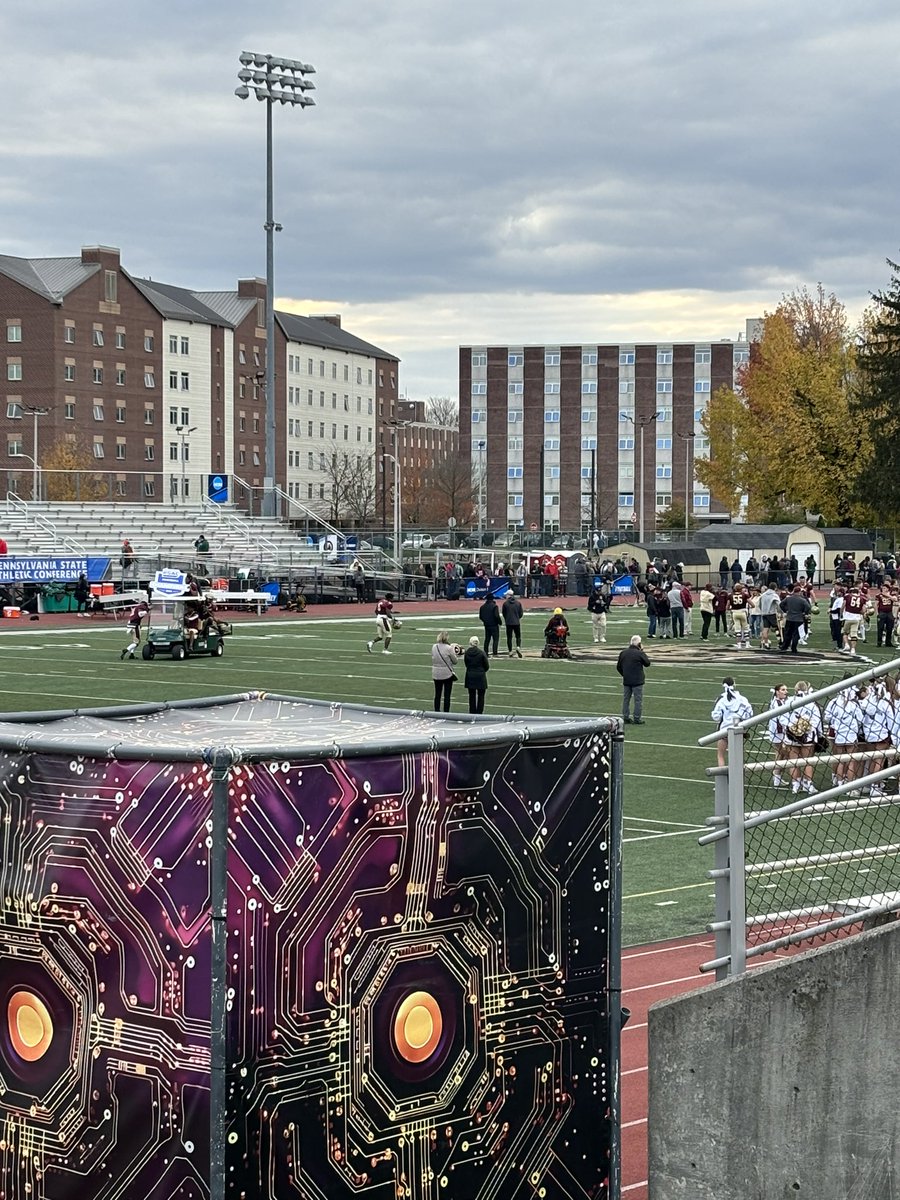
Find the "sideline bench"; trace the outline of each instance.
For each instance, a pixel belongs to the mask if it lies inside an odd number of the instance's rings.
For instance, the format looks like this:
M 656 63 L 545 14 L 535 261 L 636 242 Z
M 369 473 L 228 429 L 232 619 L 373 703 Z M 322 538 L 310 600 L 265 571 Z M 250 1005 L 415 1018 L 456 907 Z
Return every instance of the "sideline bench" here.
M 208 589 L 203 592 L 203 597 L 213 602 L 218 608 L 251 609 L 255 607 L 258 615 L 261 615 L 264 610 L 271 603 L 273 598 L 268 592 L 260 591 L 223 591 Z

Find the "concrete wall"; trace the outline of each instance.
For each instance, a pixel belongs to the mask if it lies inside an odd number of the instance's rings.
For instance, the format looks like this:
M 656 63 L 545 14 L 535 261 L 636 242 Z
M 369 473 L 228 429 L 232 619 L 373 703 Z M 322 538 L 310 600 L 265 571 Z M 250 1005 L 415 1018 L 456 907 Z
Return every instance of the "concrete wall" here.
M 897 1016 L 900 997 L 900 921 L 783 961 L 655 1006 L 649 1014 L 649 1195 L 652 1200 L 885 1200 L 900 1196 L 900 1035 Z

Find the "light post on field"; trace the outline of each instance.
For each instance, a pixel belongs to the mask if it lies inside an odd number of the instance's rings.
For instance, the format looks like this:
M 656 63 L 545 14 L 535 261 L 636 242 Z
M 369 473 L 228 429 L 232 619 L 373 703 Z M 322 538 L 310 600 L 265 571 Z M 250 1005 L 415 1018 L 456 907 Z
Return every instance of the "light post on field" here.
M 33 471 L 36 476 L 36 485 L 33 477 L 33 498 L 43 495 L 42 472 L 42 468 L 37 464 L 36 460 L 24 452 L 20 451 L 10 456 L 12 457 L 23 457 L 33 464 Z M 35 492 L 35 485 L 37 490 Z
M 479 544 L 483 544 L 483 535 L 485 524 L 484 495 L 486 439 L 478 439 L 473 442 L 473 449 L 478 452 L 478 524 Z
M 181 425 L 176 427 L 176 432 L 179 436 L 181 441 L 180 474 L 180 486 L 182 503 L 186 494 L 185 484 L 186 482 L 186 475 L 185 466 L 188 456 L 187 440 L 190 434 L 196 431 L 197 427 L 189 427 Z
M 396 562 L 401 563 L 401 488 L 400 463 L 396 453 L 383 452 L 382 458 L 392 460 L 394 473 L 393 520 L 393 557 Z M 394 452 L 398 448 L 394 444 Z
M 685 443 L 685 528 L 686 542 L 688 539 L 690 524 L 692 485 L 691 456 L 692 445 L 696 437 L 695 432 L 689 432 L 676 435 Z
M 639 525 L 639 542 L 643 544 L 645 535 L 645 509 L 644 486 L 644 432 L 646 427 L 656 422 L 659 414 L 655 410 L 652 415 L 639 419 L 631 417 L 626 418 L 639 433 L 639 501 L 638 505 Z
M 8 416 L 21 418 L 25 413 L 30 413 L 33 418 L 33 440 L 31 461 L 33 465 L 32 492 L 32 501 L 40 500 L 40 491 L 41 469 L 38 463 L 38 421 L 40 417 L 48 415 L 52 411 L 50 407 L 25 404 L 16 402 L 8 406 Z M 17 456 L 29 458 L 28 455 L 21 454 Z
M 282 230 L 282 225 L 275 222 L 273 214 L 273 154 L 272 111 L 275 103 L 302 108 L 316 104 L 314 99 L 306 94 L 316 86 L 305 77 L 316 72 L 313 66 L 290 59 L 243 51 L 240 56 L 241 68 L 238 75 L 241 82 L 234 95 L 246 100 L 253 91 L 258 101 L 266 103 L 266 288 L 265 311 L 266 343 L 266 373 L 265 472 L 262 514 L 273 517 L 276 513 L 275 470 L 275 331 L 274 308 L 274 232 Z

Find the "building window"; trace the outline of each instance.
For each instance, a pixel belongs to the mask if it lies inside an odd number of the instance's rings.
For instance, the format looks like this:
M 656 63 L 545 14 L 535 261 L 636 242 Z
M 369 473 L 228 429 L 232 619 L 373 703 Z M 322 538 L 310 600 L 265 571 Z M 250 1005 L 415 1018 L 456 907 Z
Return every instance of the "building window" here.
M 102 385 L 103 381 L 103 367 L 95 365 L 92 371 L 92 380 L 95 385 Z
M 124 442 L 117 442 L 115 449 L 115 456 L 117 460 L 124 460 L 126 456 L 126 446 Z
M 182 336 L 180 340 L 180 346 L 181 354 L 185 355 L 189 354 L 189 347 L 190 345 L 188 336 Z
M 127 495 L 127 486 L 125 478 L 117 478 L 115 487 L 116 495 L 123 498 Z
M 508 366 L 513 367 L 523 366 L 524 362 L 524 355 L 521 353 L 510 353 L 508 356 Z
M 14 435 L 8 435 L 7 448 L 7 455 L 11 457 L 23 456 L 23 443 L 19 434 Z
M 544 503 L 545 507 L 558 507 L 559 503 L 559 493 L 550 493 L 545 495 Z
M 656 446 L 657 450 L 671 450 L 672 446 L 672 438 L 667 437 L 656 438 Z
M 116 423 L 125 423 L 126 419 L 126 407 L 121 405 L 116 407 Z
M 152 353 L 154 349 L 154 337 L 152 333 L 145 332 L 144 341 L 144 350 L 148 353 Z
M 486 422 L 487 416 L 486 410 L 480 410 L 472 409 L 471 418 L 473 424 Z
M 190 391 L 190 378 L 188 372 L 182 372 L 180 376 L 181 391 Z
M 672 469 L 671 465 L 658 465 L 656 468 L 656 478 L 660 479 L 671 478 L 672 474 Z
M 151 443 L 145 443 L 145 461 L 154 461 L 155 457 L 155 446 Z
M 660 408 L 656 411 L 656 418 L 658 422 L 663 423 L 671 422 L 672 418 L 672 409 L 668 407 Z
M 657 380 L 656 387 L 657 394 L 664 394 L 672 393 L 673 389 L 673 380 Z
M 625 492 L 618 494 L 618 507 L 621 508 L 633 509 L 634 503 L 634 494 Z
M 589 352 L 583 352 L 581 361 L 583 366 L 587 366 L 596 365 L 598 360 L 597 352 L 593 351 Z
M 524 410 L 508 410 L 508 423 L 512 424 L 515 423 L 523 422 L 524 418 Z
M 581 414 L 581 419 L 582 423 L 588 423 L 593 422 L 596 418 L 597 413 L 596 409 L 590 408 L 582 409 Z
M 122 368 L 118 368 L 116 371 L 116 386 L 126 386 L 126 371 Z
M 699 349 L 695 351 L 695 364 L 703 365 L 704 364 L 711 364 L 711 350 L 707 349 Z
M 665 508 L 670 506 L 672 502 L 672 493 L 656 493 L 655 503 L 657 508 Z
M 182 407 L 180 410 L 180 424 L 186 426 L 190 425 L 190 410 L 186 407 Z
M 143 485 L 144 498 L 152 498 L 155 494 L 155 481 L 152 479 L 145 479 Z
M 117 303 L 117 273 L 107 269 L 104 273 L 104 298 L 107 303 Z
M 523 478 L 523 466 L 509 466 L 507 472 L 509 478 Z
M 23 377 L 22 370 L 22 366 L 21 362 L 7 362 L 7 377 L 8 381 L 21 381 Z
M 123 351 L 126 347 L 126 331 L 117 328 L 115 335 L 115 348 Z
M 659 350 L 657 353 L 657 365 L 670 365 L 673 361 L 673 352 L 670 350 Z
M 155 420 L 155 411 L 153 407 L 145 407 L 144 412 L 144 423 L 147 425 L 153 425 Z
M 22 419 L 24 415 L 24 409 L 22 405 L 14 400 L 7 403 L 7 419 Z
M 693 493 L 693 508 L 709 508 L 710 504 L 710 496 L 706 493 Z
M 635 362 L 635 351 L 622 351 L 619 355 L 619 365 L 633 365 Z
M 619 382 L 618 389 L 620 394 L 629 394 L 634 392 L 634 381 L 621 380 Z
M 145 388 L 155 388 L 155 375 L 153 371 L 145 371 L 144 376 L 144 384 Z
M 750 353 L 748 348 L 736 348 L 734 351 L 733 360 L 735 364 L 741 364 L 749 362 Z
M 64 328 L 64 342 L 68 344 L 74 344 L 75 340 L 75 329 L 73 325 L 66 325 Z
M 523 496 L 518 493 L 508 493 L 508 506 L 513 507 L 523 507 Z
M 560 472 L 561 468 L 557 465 L 552 465 L 545 468 L 545 477 L 557 479 L 560 477 Z
M 597 394 L 597 381 L 583 381 L 581 387 L 582 394 Z
M 95 403 L 93 405 L 93 419 L 96 421 L 102 421 L 104 418 L 104 407 L 102 403 Z
M 520 382 L 510 382 L 508 385 L 508 393 L 514 395 L 522 395 L 524 392 L 524 384 Z
M 618 449 L 627 451 L 634 449 L 635 440 L 634 437 L 620 437 L 618 440 Z
M 618 419 L 620 423 L 629 422 L 633 422 L 635 415 L 635 409 L 620 409 Z
M 709 393 L 711 389 L 711 380 L 696 380 L 694 386 L 695 393 Z
M 178 371 L 169 371 L 169 390 L 177 390 L 178 386 Z
M 545 394 L 560 394 L 560 383 L 557 381 L 549 381 L 545 383 L 544 390 Z
M 508 451 L 522 451 L 524 444 L 524 440 L 522 436 L 508 437 Z
M 581 450 L 596 450 L 597 446 L 597 437 L 585 437 L 581 439 Z
M 102 459 L 105 457 L 104 446 L 103 442 L 99 440 L 95 440 L 93 443 L 93 456 L 97 459 Z
M 173 334 L 169 336 L 169 352 L 173 354 L 178 354 L 178 336 Z
M 22 342 L 22 328 L 21 324 L 15 323 L 11 323 L 7 325 L 7 342 L 14 343 Z
M 560 352 L 546 352 L 544 358 L 545 366 L 560 366 Z
M 560 438 L 544 438 L 544 451 L 558 451 L 560 447 Z
M 76 415 L 75 403 L 72 401 L 66 401 L 64 407 L 64 415 L 66 420 L 74 420 Z
M 487 354 L 483 352 L 473 352 L 471 356 L 471 365 L 474 367 L 487 367 Z
M 546 410 L 544 416 L 545 423 L 555 423 L 560 421 L 560 410 Z
M 584 479 L 588 479 L 592 477 L 592 468 L 589 466 L 581 466 L 581 477 Z

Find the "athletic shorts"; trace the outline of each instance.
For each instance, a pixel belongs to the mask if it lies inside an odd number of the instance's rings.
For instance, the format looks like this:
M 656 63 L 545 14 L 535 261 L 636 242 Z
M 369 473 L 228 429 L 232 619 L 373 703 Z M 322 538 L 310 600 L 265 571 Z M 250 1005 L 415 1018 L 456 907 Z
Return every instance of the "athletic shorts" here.
M 852 639 L 858 636 L 860 621 L 861 619 L 858 615 L 851 618 L 845 618 L 843 624 L 843 634 Z
M 774 613 L 770 613 L 763 616 L 762 620 L 764 628 L 771 629 L 778 629 L 778 621 L 776 616 Z
M 742 609 L 732 611 L 732 622 L 736 631 L 746 631 L 748 628 L 748 616 L 747 611 Z

